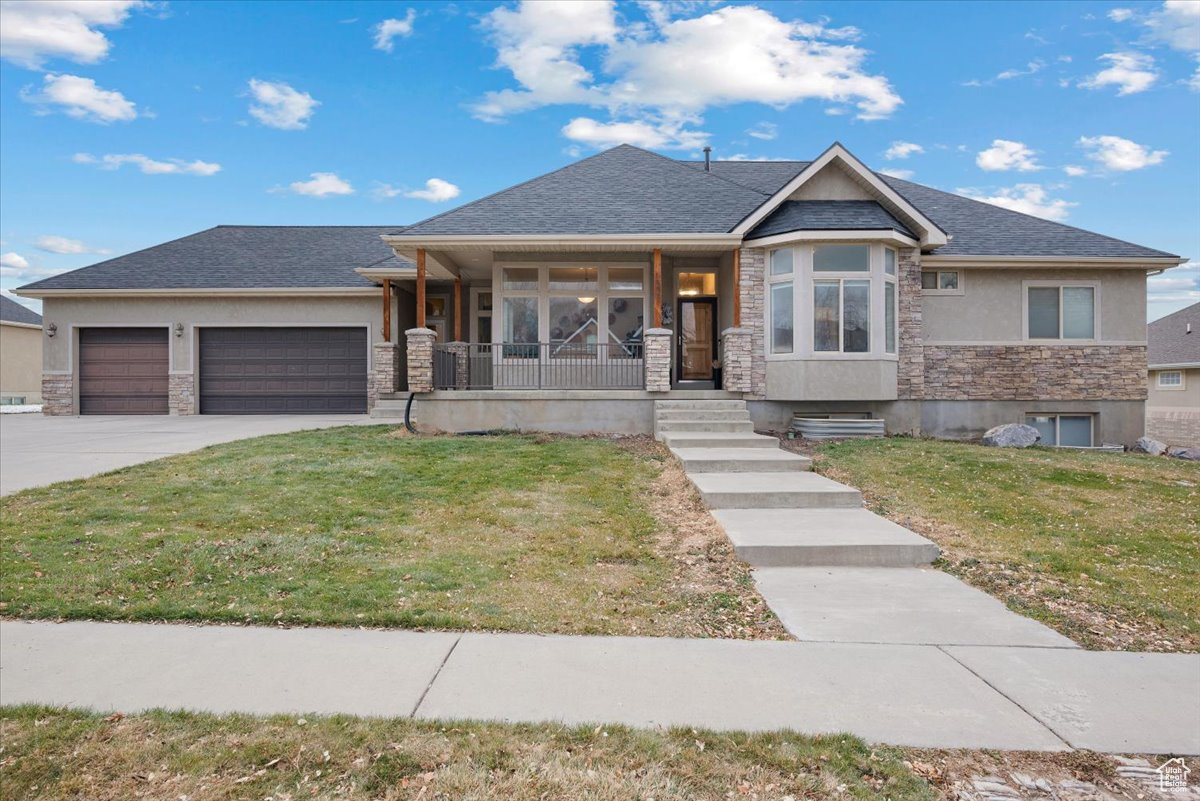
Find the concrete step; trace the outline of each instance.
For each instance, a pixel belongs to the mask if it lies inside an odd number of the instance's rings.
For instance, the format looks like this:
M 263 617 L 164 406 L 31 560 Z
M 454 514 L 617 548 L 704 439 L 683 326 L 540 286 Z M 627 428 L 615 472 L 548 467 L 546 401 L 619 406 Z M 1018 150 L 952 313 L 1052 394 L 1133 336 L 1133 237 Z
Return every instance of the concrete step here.
M 683 410 L 670 409 L 656 411 L 654 417 L 656 421 L 661 422 L 706 420 L 730 420 L 747 421 L 751 419 L 747 410 L 743 409 L 715 410 L 704 409 L 696 410 Z
M 686 409 L 695 410 L 702 409 L 711 410 L 722 409 L 726 410 L 735 409 L 746 409 L 745 400 L 732 399 L 716 400 L 701 400 L 697 399 L 679 400 L 655 400 L 655 410 L 677 410 Z
M 698 473 L 690 476 L 706 504 L 712 509 L 750 509 L 853 508 L 860 507 L 862 502 L 861 493 L 857 490 L 811 472 L 749 472 L 745 473 Z
M 671 432 L 735 433 L 740 432 L 753 433 L 753 423 L 748 420 L 740 421 L 736 420 L 728 421 L 701 420 L 697 421 L 669 421 L 656 423 L 656 428 L 661 435 Z
M 778 440 L 774 437 L 751 433 L 689 432 L 677 432 L 663 432 L 657 437 L 671 448 L 729 448 L 736 449 L 751 448 L 778 449 Z
M 753 571 L 758 589 L 789 632 L 802 641 L 940 645 L 995 645 L 1052 648 L 1077 648 L 1075 643 L 1040 623 L 1010 611 L 1002 602 L 940 571 L 927 568 L 816 567 L 766 567 Z
M 763 567 L 799 566 L 917 567 L 931 564 L 941 552 L 935 544 L 915 533 L 864 509 L 718 509 L 711 512 L 725 530 L 739 557 L 752 565 Z
M 673 452 L 688 473 L 784 472 L 811 470 L 811 459 L 791 452 L 761 448 L 673 448 Z

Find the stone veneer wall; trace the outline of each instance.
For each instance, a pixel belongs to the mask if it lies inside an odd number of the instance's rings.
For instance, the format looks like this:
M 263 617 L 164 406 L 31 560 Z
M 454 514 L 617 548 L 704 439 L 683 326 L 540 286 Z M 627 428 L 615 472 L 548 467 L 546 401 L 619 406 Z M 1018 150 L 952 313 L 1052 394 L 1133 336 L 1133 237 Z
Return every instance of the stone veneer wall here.
M 1169 445 L 1191 447 L 1200 447 L 1200 411 L 1183 408 L 1156 407 L 1147 409 L 1146 418 L 1145 435 Z
M 394 342 L 374 342 L 373 347 L 373 369 L 369 379 L 368 388 L 368 410 L 373 409 L 377 401 L 381 395 L 393 393 L 397 390 L 399 373 L 400 357 L 399 347 Z
M 406 352 L 407 356 L 408 390 L 413 393 L 429 392 L 433 390 L 433 352 L 436 335 L 433 330 L 426 328 L 414 328 L 406 331 L 407 345 Z
M 919 399 L 924 397 L 925 372 L 923 342 L 923 322 L 920 248 L 909 248 L 899 250 L 897 268 L 897 306 L 898 347 L 897 394 L 898 399 Z
M 673 333 L 670 329 L 660 328 L 652 328 L 644 331 L 644 356 L 645 390 L 651 392 L 665 392 L 671 389 L 671 348 Z
M 977 400 L 981 401 L 1024 400 L 1146 400 L 1146 346 L 1086 345 L 1023 345 L 928 345 L 923 348 L 924 370 L 924 398 L 928 400 Z
M 197 413 L 195 398 L 195 378 L 194 373 L 170 373 L 168 384 L 168 401 L 169 413 L 177 415 L 191 415 Z
M 72 374 L 44 373 L 42 379 L 42 414 L 49 416 L 74 415 L 74 383 Z
M 761 248 L 741 248 L 740 253 L 740 278 L 737 290 L 740 296 L 741 326 L 748 334 L 751 357 L 749 386 L 745 391 L 749 397 L 766 398 L 766 368 L 765 327 L 766 321 L 765 272 L 766 250 Z
M 743 327 L 725 329 L 721 335 L 722 389 L 731 392 L 749 392 L 752 388 L 753 353 L 750 333 Z

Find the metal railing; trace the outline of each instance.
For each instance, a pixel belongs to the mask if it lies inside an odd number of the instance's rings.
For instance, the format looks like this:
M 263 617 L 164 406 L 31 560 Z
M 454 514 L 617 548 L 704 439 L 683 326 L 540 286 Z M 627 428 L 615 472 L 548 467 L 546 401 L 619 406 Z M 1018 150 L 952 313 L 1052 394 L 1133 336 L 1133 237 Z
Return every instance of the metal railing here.
M 439 343 L 434 345 L 433 362 L 434 388 L 439 390 L 618 389 L 642 389 L 645 384 L 642 341 L 602 344 L 556 343 Z

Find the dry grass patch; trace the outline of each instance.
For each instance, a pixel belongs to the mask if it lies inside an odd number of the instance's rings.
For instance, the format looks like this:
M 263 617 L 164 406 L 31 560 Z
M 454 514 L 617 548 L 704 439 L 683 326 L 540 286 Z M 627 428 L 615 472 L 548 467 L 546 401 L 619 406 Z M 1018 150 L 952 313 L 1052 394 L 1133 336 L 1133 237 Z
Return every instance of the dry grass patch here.
M 1014 610 L 1039 619 L 1091 649 L 1200 651 L 1200 465 L 1168 458 L 1043 448 L 1023 450 L 988 448 L 972 444 L 903 438 L 835 442 L 816 448 L 816 470 L 861 489 L 873 510 L 936 541 L 945 553 L 939 566 L 1005 601 Z
M 851 736 L 806 737 L 789 733 L 727 734 L 691 730 L 649 731 L 623 728 L 469 723 L 443 724 L 408 720 L 227 716 L 159 712 L 124 718 L 28 707 L 0 710 L 0 779 L 7 798 L 174 801 L 200 799 L 297 801 L 312 798 L 385 801 L 400 799 L 479 799 L 587 801 L 756 799 L 763 801 L 833 798 L 933 801 L 929 787 L 905 768 L 896 749 L 871 748 Z
M 777 637 L 785 635 L 664 449 L 649 440 L 531 436 L 433 437 L 397 436 L 394 428 L 379 426 L 300 432 L 225 444 L 91 478 L 18 493 L 0 500 L 0 612 L 26 618 L 217 622 L 250 624 L 325 625 L 666 636 Z

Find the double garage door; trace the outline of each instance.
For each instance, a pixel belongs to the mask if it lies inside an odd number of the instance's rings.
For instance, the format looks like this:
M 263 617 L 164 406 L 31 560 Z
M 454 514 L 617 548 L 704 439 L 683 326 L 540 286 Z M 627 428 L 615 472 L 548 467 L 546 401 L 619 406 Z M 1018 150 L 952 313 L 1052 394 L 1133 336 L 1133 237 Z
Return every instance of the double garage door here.
M 217 414 L 363 413 L 367 412 L 367 331 L 363 328 L 288 327 L 236 328 L 198 328 L 199 413 Z M 168 355 L 168 330 L 129 328 L 125 329 L 82 329 L 80 333 L 80 406 L 82 414 L 158 414 L 167 413 Z

